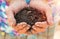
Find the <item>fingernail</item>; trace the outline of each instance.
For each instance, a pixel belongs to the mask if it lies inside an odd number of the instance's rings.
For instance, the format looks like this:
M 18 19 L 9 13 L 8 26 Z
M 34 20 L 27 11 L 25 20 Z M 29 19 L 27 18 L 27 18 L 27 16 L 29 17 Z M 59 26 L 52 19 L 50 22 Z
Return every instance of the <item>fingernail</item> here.
M 35 24 L 36 26 L 40 26 L 41 22 L 36 22 Z
M 17 26 L 24 26 L 22 27 L 27 26 L 27 23 L 23 22 L 22 22 L 17 24 L 19 25 Z
M 19 24 L 28 24 L 26 22 L 22 22 Z
M 42 22 L 40 23 L 46 23 L 46 21 Z

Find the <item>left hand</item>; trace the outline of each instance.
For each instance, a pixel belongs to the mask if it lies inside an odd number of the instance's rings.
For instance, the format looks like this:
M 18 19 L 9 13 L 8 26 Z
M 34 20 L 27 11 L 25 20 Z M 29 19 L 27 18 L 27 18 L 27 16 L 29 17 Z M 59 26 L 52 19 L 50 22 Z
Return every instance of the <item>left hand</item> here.
M 27 23 L 23 22 L 19 23 L 18 22 L 17 26 L 13 26 L 14 29 L 17 33 L 22 34 L 26 34 L 27 31 L 30 27 Z
M 51 8 L 48 4 L 41 0 L 31 0 L 30 5 L 29 3 L 30 7 L 31 7 L 43 12 L 44 11 L 46 15 L 47 19 L 47 21 L 43 22 L 36 22 L 34 26 L 32 28 L 34 29 L 30 30 L 33 32 L 31 33 L 35 33 L 44 32 L 47 28 L 48 26 L 52 26 L 53 24 L 53 20 Z

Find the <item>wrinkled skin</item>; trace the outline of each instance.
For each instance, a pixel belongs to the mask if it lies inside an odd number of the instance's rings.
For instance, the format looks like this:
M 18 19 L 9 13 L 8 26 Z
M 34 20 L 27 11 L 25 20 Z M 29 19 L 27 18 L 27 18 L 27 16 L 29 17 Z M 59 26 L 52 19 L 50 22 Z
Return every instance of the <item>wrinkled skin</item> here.
M 41 10 L 42 12 L 45 11 L 45 13 L 47 17 L 47 21 L 44 21 L 44 22 L 36 22 L 33 26 L 32 28 L 33 28 L 31 31 L 34 34 L 38 33 L 38 32 L 43 32 L 46 31 L 47 27 L 53 25 L 53 18 L 52 18 L 52 12 L 51 9 L 48 4 L 45 2 L 40 0 L 31 0 L 30 4 L 28 6 L 27 3 L 25 2 L 25 0 L 14 0 L 10 3 L 8 8 L 6 8 L 6 14 L 8 17 L 7 21 L 8 21 L 8 24 L 13 27 L 17 32 L 21 34 L 29 34 L 30 32 L 26 32 L 30 28 L 30 25 L 28 25 L 27 23 L 24 22 L 19 23 L 16 25 L 16 21 L 15 19 L 14 16 L 19 10 L 22 10 L 23 8 L 30 6 L 30 7 L 32 7 L 32 8 L 36 8 L 37 10 Z M 33 29 L 35 29 L 33 30 Z M 35 31 L 34 31 L 35 30 Z

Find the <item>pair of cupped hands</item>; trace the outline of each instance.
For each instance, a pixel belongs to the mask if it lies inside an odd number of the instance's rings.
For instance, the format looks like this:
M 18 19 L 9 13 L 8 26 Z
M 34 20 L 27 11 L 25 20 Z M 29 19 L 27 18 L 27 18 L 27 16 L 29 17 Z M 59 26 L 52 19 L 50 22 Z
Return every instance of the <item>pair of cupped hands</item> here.
M 40 33 L 46 31 L 46 30 L 48 26 L 52 26 L 53 25 L 53 17 L 52 17 L 52 11 L 51 8 L 46 1 L 43 1 L 43 0 L 31 0 L 30 3 L 28 5 L 25 0 L 12 0 L 9 5 L 8 8 L 6 8 L 6 14 L 8 18 L 7 20 L 9 25 L 12 26 L 19 34 L 27 34 L 31 32 L 27 32 L 27 30 L 31 27 L 26 23 L 24 22 L 19 23 L 16 25 L 16 21 L 14 17 L 15 14 L 17 14 L 18 11 L 22 10 L 23 8 L 30 6 L 31 7 L 36 9 L 42 11 L 42 12 L 45 11 L 45 13 L 47 18 L 47 21 L 44 21 L 44 22 L 37 22 L 33 26 L 32 28 L 33 28 L 31 31 L 33 34 Z M 41 29 L 40 27 L 42 27 Z M 33 30 L 33 29 L 35 29 Z M 35 30 L 35 31 L 34 31 Z

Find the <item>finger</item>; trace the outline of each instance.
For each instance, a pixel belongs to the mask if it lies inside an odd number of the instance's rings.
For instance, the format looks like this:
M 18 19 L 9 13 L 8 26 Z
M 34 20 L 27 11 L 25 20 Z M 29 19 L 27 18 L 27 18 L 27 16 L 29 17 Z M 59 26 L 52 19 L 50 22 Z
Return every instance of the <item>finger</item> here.
M 37 32 L 33 29 L 31 30 L 32 34 L 37 34 Z
M 53 21 L 52 11 L 51 8 L 47 8 L 46 11 L 47 22 L 48 22 L 51 27 L 53 24 L 54 19 Z
M 25 33 L 27 36 L 32 34 L 31 31 L 29 31 Z
M 44 22 L 36 22 L 35 25 L 36 27 L 43 28 L 48 28 L 48 25 L 46 21 Z
M 22 23 L 18 23 L 17 26 L 19 30 L 24 28 L 28 26 L 26 22 L 20 22 Z
M 29 24 L 28 26 L 19 31 L 18 33 L 23 34 L 27 33 L 25 32 L 30 28 Z
M 17 26 L 13 26 L 13 29 L 17 32 L 19 29 Z
M 37 30 L 32 29 L 31 31 L 33 35 L 34 34 L 41 33 L 47 31 L 44 29 L 40 29 L 39 31 Z
M 14 17 L 13 11 L 12 11 L 8 8 L 6 9 L 7 21 L 10 26 L 15 26 L 16 22 L 15 18 Z
M 16 30 L 14 31 L 20 32 L 18 31 L 26 27 L 27 25 L 28 24 L 24 22 L 20 22 L 22 23 L 18 23 L 16 26 L 12 27 Z
M 41 33 L 41 32 L 45 32 L 46 29 L 45 28 L 42 29 L 35 26 L 33 26 L 33 28 L 36 32 L 35 33 Z M 32 31 L 33 31 L 33 30 Z M 34 32 L 33 32 L 34 33 Z

